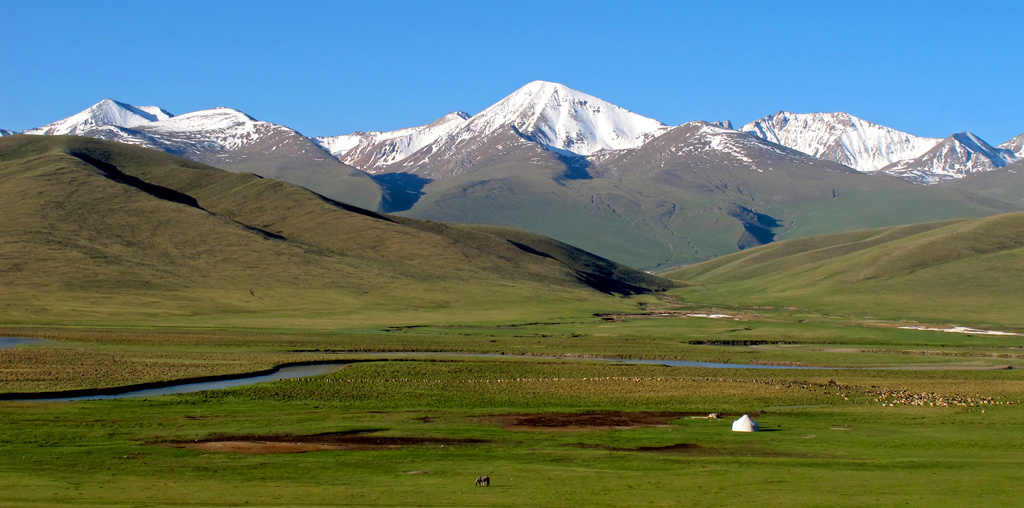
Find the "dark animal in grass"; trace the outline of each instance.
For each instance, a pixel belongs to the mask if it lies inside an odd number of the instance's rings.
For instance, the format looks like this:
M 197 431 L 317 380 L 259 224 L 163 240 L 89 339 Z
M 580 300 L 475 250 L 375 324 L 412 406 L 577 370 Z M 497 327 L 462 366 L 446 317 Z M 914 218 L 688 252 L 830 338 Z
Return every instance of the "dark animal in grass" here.
M 489 486 L 490 480 L 488 476 L 479 476 L 476 480 L 475 484 L 477 487 L 484 486 Z

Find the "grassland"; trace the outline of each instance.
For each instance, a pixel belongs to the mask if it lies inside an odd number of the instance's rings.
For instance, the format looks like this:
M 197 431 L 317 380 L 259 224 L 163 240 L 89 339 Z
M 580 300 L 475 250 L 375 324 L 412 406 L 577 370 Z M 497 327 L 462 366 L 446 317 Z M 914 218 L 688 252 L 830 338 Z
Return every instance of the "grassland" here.
M 1024 323 L 1024 314 L 1020 313 L 1024 291 L 1019 274 L 1024 264 L 1024 214 L 1014 213 L 978 219 L 897 227 L 787 241 L 741 252 L 665 274 L 671 278 L 686 282 L 690 287 L 678 295 L 686 300 L 705 303 L 718 302 L 751 306 L 793 306 L 827 312 L 883 319 L 908 319 L 973 326 L 1019 329 Z
M 366 359 L 329 375 L 177 396 L 70 403 L 0 402 L 0 506 L 126 505 L 387 506 L 677 506 L 683 498 L 688 506 L 886 506 L 1013 504 L 1020 479 L 1024 382 L 1024 364 L 1020 338 L 901 330 L 892 322 L 819 314 L 806 309 L 700 307 L 670 294 L 633 303 L 632 312 L 561 320 L 469 322 L 412 326 L 355 326 L 342 329 L 171 329 L 7 328 L 2 335 L 49 337 L 50 342 L 0 352 L 0 392 L 117 385 L 129 379 L 163 379 L 261 368 L 298 359 Z M 889 368 L 802 370 L 709 369 L 603 363 L 586 357 L 627 357 Z M 728 430 L 733 417 L 752 413 L 765 432 L 743 435 Z M 481 473 L 492 477 L 491 488 L 475 488 L 472 480 Z M 735 320 L 692 317 L 705 313 L 729 313 Z M 467 357 L 458 353 L 501 353 L 505 356 Z M 691 418 L 719 412 L 722 419 Z
M 182 396 L 69 404 L 2 403 L 0 481 L 5 506 L 76 504 L 318 506 L 677 506 L 683 498 L 689 506 L 815 506 L 1012 504 L 1017 495 L 1021 447 L 1019 405 L 995 404 L 1021 399 L 1020 378 L 1001 372 L 773 372 L 600 365 L 577 363 L 475 361 L 471 362 L 380 362 L 357 364 L 325 377 Z M 970 407 L 884 406 L 873 399 L 882 388 L 988 397 L 995 403 Z M 743 435 L 728 431 L 733 414 L 753 413 L 765 432 Z M 491 488 L 474 488 L 472 480 L 481 473 L 492 477 Z M 724 412 L 724 419 L 693 419 L 689 414 Z M 334 443 L 333 448 L 304 451 L 316 443 Z M 675 412 L 659 419 L 638 411 Z

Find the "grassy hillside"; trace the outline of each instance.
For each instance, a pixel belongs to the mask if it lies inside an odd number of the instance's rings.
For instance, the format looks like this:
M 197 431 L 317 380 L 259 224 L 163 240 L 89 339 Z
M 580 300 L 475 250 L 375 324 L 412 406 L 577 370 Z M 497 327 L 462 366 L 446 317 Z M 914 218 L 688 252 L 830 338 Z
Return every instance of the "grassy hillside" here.
M 961 179 L 950 180 L 942 183 L 941 186 L 972 192 L 981 195 L 1015 204 L 1019 206 L 1024 206 L 1024 160 L 1007 166 L 989 171 L 971 174 Z
M 84 138 L 13 136 L 0 140 L 0 197 L 5 219 L 0 225 L 0 320 L 10 323 L 188 324 L 282 326 L 300 322 L 308 328 L 387 320 L 392 323 L 431 321 L 443 314 L 447 320 L 504 319 L 525 316 L 589 313 L 602 306 L 621 307 L 624 303 L 607 295 L 640 293 L 667 287 L 670 283 L 536 235 L 514 231 L 447 226 L 378 214 L 327 199 L 298 186 L 245 173 L 231 173 L 148 149 Z
M 665 277 L 692 284 L 681 293 L 688 299 L 754 305 L 789 305 L 841 313 L 882 318 L 908 318 L 960 324 L 990 324 L 1000 326 L 1024 326 L 1024 314 L 1019 313 L 1024 301 L 1024 280 L 1016 276 L 1024 267 L 1024 213 L 1010 213 L 986 218 L 895 227 L 785 241 L 733 254 L 668 273 Z

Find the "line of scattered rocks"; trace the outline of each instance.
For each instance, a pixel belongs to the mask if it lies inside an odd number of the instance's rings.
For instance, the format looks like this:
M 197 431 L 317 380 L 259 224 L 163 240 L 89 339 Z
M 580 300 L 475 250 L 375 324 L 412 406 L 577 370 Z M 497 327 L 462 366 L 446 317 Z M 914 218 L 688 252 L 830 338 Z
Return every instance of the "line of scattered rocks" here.
M 876 386 L 865 388 L 837 383 L 833 380 L 823 383 L 798 380 L 703 378 L 663 377 L 627 377 L 619 376 L 589 377 L 577 378 L 554 377 L 546 378 L 470 379 L 424 379 L 406 378 L 384 379 L 326 379 L 304 378 L 292 380 L 294 382 L 314 382 L 360 384 L 383 383 L 480 384 L 504 384 L 526 382 L 588 382 L 621 381 L 637 383 L 642 382 L 725 382 L 761 385 L 778 389 L 799 389 L 818 392 L 848 401 L 852 396 L 863 400 L 863 396 L 869 397 L 869 403 L 879 403 L 883 406 L 890 407 L 908 405 L 938 407 L 966 407 L 1000 405 L 1012 405 L 1021 401 L 1007 401 L 979 395 L 949 394 L 945 395 L 934 392 L 915 392 L 905 389 L 887 389 Z

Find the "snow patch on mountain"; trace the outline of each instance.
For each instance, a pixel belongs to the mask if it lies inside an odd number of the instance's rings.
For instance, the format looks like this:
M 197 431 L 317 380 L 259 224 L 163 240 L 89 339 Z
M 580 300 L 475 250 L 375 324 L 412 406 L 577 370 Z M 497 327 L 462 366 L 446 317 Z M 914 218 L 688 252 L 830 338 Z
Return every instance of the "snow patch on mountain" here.
M 771 142 L 792 148 L 816 157 L 846 165 L 865 172 L 876 171 L 895 162 L 920 156 L 939 143 L 941 139 L 919 137 L 887 127 L 871 123 L 843 112 L 798 114 L 783 111 L 746 124 L 739 129 Z
M 882 171 L 917 183 L 932 184 L 955 178 L 961 178 L 973 173 L 987 171 L 1004 166 L 1018 159 L 1011 150 L 993 147 L 972 133 L 962 132 L 943 139 L 938 145 L 919 157 L 898 162 L 886 167 Z
M 111 99 L 104 100 L 81 112 L 72 116 L 45 126 L 28 130 L 25 134 L 48 135 L 80 135 L 89 130 L 100 126 L 107 125 L 119 127 L 133 127 L 149 123 L 168 119 L 174 117 L 170 113 L 156 106 L 147 106 L 139 107 L 115 101 Z
M 17 132 L 12 131 L 4 129 L 0 129 L 0 137 L 12 135 L 17 134 Z

